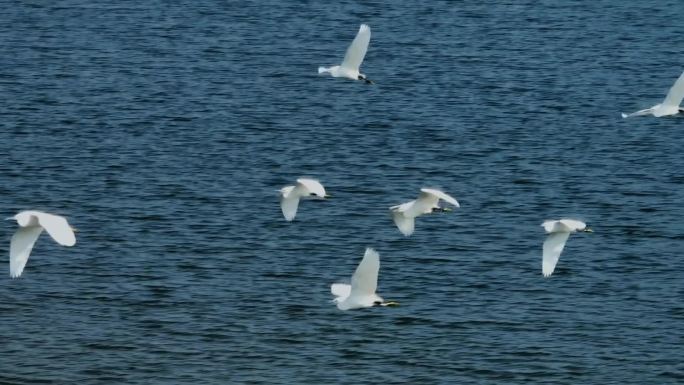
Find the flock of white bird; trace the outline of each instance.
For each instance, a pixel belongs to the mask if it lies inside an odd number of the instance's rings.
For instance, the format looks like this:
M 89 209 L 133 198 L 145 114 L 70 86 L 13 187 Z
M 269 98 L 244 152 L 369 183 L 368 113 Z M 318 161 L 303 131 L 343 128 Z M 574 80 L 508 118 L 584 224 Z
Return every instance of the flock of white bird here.
M 44 229 L 59 245 L 72 246 L 76 243 L 75 232 L 64 217 L 38 211 L 23 211 L 8 219 L 17 221 L 19 229 L 12 237 L 10 247 L 10 277 L 15 278 L 21 276 L 34 244 Z M 377 306 L 395 306 L 396 302 L 386 302 L 376 294 L 379 269 L 379 255 L 373 248 L 368 248 L 351 278 L 351 284 L 336 283 L 331 285 L 331 292 L 335 297 L 334 301 L 339 309 L 344 310 Z M 430 213 L 452 211 L 447 207 L 438 206 L 441 200 L 457 208 L 461 206 L 456 199 L 440 190 L 428 188 L 422 188 L 417 199 L 389 208 L 394 222 L 400 232 L 408 237 L 415 231 L 415 217 Z M 544 277 L 550 276 L 553 272 L 570 234 L 577 232 L 593 232 L 584 222 L 574 219 L 561 219 L 543 221 L 542 226 L 549 235 L 543 244 L 542 273 Z M 371 36 L 370 27 L 362 23 L 354 40 L 348 48 L 341 65 L 317 68 L 319 74 L 327 73 L 334 77 L 341 77 L 373 84 L 364 74 L 360 73 L 360 67 L 366 54 Z M 299 178 L 296 185 L 286 186 L 279 190 L 282 213 L 287 221 L 294 221 L 301 199 L 313 197 L 321 199 L 328 197 L 324 187 L 315 179 Z M 677 114 L 684 111 L 680 106 L 684 95 L 684 71 L 670 89 L 663 102 L 650 108 L 628 114 L 622 113 L 623 118 L 646 115 L 659 117 Z
M 331 285 L 331 292 L 335 297 L 334 301 L 339 309 L 344 310 L 377 306 L 396 306 L 397 302 L 386 302 L 376 293 L 380 262 L 378 253 L 373 248 L 367 248 L 363 258 L 351 278 L 351 284 L 335 283 Z M 400 232 L 405 236 L 410 236 L 414 231 L 416 217 L 426 214 L 451 211 L 450 207 L 438 205 L 441 200 L 457 208 L 461 206 L 456 199 L 440 190 L 429 188 L 422 188 L 417 199 L 398 205 L 389 208 L 395 224 Z M 559 220 L 548 220 L 541 224 L 549 235 L 543 245 L 542 272 L 545 277 L 550 276 L 553 272 L 570 234 L 578 231 L 587 232 L 593 232 L 584 222 L 573 219 L 561 219 Z M 296 215 L 300 200 L 305 198 L 322 199 L 329 197 L 324 187 L 319 181 L 308 178 L 299 178 L 296 185 L 286 186 L 279 190 L 281 209 L 284 217 L 288 222 L 293 221 Z

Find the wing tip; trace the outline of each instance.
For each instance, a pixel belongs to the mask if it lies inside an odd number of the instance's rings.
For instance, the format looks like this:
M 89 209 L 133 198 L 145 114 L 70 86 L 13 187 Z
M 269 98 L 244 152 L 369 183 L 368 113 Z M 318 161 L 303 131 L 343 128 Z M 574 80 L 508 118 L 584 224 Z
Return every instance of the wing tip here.
M 628 117 L 628 114 L 624 113 L 621 113 L 621 115 L 623 119 Z

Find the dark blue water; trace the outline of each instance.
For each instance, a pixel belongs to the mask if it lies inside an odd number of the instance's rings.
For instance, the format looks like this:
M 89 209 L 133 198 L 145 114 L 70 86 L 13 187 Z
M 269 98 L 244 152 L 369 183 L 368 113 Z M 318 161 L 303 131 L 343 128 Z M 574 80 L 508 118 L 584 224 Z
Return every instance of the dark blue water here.
M 59 247 L 45 235 L 38 241 L 21 279 L 0 278 L 0 382 L 9 384 L 64 383 L 107 384 L 675 384 L 684 382 L 684 119 L 647 117 L 622 120 L 619 114 L 658 104 L 684 67 L 681 31 L 684 6 L 680 1 L 599 1 L 423 2 L 334 2 L 227 1 L 102 3 L 77 0 L 50 3 L 5 1 L 0 4 L 0 216 L 5 217 L 27 208 L 63 214 L 80 230 L 75 248 Z M 403 306 L 341 312 L 330 301 L 329 284 L 348 280 L 367 245 L 381 252 L 379 294 Z M 414 236 L 405 239 L 392 224 L 387 207 L 413 199 L 422 186 L 436 186 L 455 196 L 463 206 L 453 214 L 419 218 Z M 541 278 L 542 220 L 567 216 L 585 219 L 597 232 L 572 236 L 551 279 Z M 373 37 L 362 69 L 376 85 L 316 75 L 318 65 L 337 65 L 362 22 L 371 25 Z M 276 190 L 301 176 L 318 177 L 334 197 L 327 202 L 304 202 L 294 223 L 282 220 Z M 2 223 L 0 252 L 6 255 L 14 223 Z

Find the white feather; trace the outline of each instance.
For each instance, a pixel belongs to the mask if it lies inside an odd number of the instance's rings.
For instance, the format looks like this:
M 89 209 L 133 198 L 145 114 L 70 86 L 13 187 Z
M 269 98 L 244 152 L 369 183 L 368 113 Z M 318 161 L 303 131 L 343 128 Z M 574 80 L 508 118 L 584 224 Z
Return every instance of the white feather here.
M 433 209 L 441 208 L 439 204 L 440 199 L 457 207 L 460 207 L 459 203 L 451 196 L 439 190 L 427 188 L 422 188 L 420 193 L 417 199 L 398 205 L 390 207 L 393 219 L 395 224 L 401 233 L 407 236 L 411 235 L 414 231 L 415 223 L 415 218 L 421 215 L 432 213 Z
M 550 276 L 553 272 L 570 234 L 569 232 L 557 232 L 549 234 L 543 245 L 543 251 L 542 272 L 544 277 Z
M 679 106 L 684 98 L 684 71 L 682 73 L 670 89 L 661 105 L 668 107 L 679 107 Z
M 338 297 L 333 301 L 337 302 L 337 307 L 341 310 L 347 310 L 374 306 L 375 302 L 383 302 L 383 299 L 376 294 L 379 269 L 380 265 L 379 258 L 379 254 L 371 248 L 367 248 L 363 258 L 351 278 L 351 285 L 341 284 L 333 284 L 331 287 L 331 292 Z
M 65 218 L 60 216 L 42 212 L 30 210 L 21 212 L 9 219 L 15 219 L 20 227 L 11 239 L 10 250 L 10 276 L 14 278 L 20 276 L 26 264 L 35 243 L 44 228 L 54 240 L 61 245 L 66 246 L 73 246 L 76 242 L 75 234 Z
M 10 245 L 10 277 L 15 278 L 21 275 L 35 243 L 42 232 L 43 228 L 39 226 L 32 226 L 30 227 L 20 227 L 12 237 Z
M 355 38 L 348 48 L 343 61 L 340 67 L 352 71 L 358 72 L 365 56 L 367 51 L 371 35 L 370 28 L 367 24 L 362 24 Z
M 439 199 L 443 200 L 453 205 L 458 208 L 460 206 L 456 199 L 449 195 L 439 190 L 427 188 L 421 188 L 421 192 L 425 194 L 422 194 L 420 196 L 427 200 L 428 198 L 432 201 L 438 202 Z
M 327 73 L 334 77 L 343 77 L 358 81 L 360 76 L 363 80 L 366 76 L 360 73 L 360 67 L 366 54 L 370 39 L 371 32 L 369 26 L 362 24 L 355 38 L 347 49 L 345 56 L 341 65 L 329 67 L 318 67 L 318 74 Z
M 286 220 L 287 221 L 291 221 L 295 218 L 297 211 L 300 199 L 297 195 L 289 193 L 283 193 L 280 198 L 281 210 Z M 288 187 L 294 187 L 293 185 Z
M 332 301 L 337 302 L 338 302 L 342 301 L 347 298 L 350 294 L 351 290 L 351 285 L 347 284 L 337 283 L 331 285 L 331 292 L 336 298 Z
M 668 92 L 665 98 L 661 104 L 658 104 L 650 108 L 641 110 L 628 114 L 622 113 L 622 118 L 627 118 L 635 116 L 651 115 L 658 117 L 679 114 L 680 110 L 679 106 L 684 98 L 684 73 L 683 71 Z
M 300 199 L 303 198 L 309 198 L 313 194 L 320 198 L 326 198 L 326 192 L 323 186 L 317 180 L 306 178 L 298 178 L 296 186 L 287 186 L 280 189 L 280 200 L 281 210 L 284 216 L 287 221 L 292 221 L 296 216 Z
M 549 235 L 543 244 L 542 272 L 544 277 L 550 276 L 553 272 L 570 234 L 578 231 L 582 231 L 586 229 L 586 225 L 583 221 L 572 219 L 562 219 L 558 220 L 546 220 L 541 225 Z
M 301 190 L 300 191 L 301 196 L 308 196 L 314 194 L 319 197 L 323 199 L 326 195 L 326 191 L 320 182 L 316 180 L 312 179 L 304 178 L 300 178 L 296 180 L 298 184 L 297 188 Z
M 396 212 L 392 212 L 393 221 L 401 233 L 406 236 L 410 236 L 414 231 L 415 221 L 414 217 L 406 217 L 403 213 L 399 211 L 394 211 Z

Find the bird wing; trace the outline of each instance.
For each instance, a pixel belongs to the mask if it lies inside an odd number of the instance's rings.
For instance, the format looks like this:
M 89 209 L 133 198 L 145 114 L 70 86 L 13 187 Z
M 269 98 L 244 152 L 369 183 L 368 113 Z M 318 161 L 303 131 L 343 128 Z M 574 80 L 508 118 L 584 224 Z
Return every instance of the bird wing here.
M 641 110 L 631 113 L 627 114 L 625 113 L 621 113 L 622 117 L 623 118 L 627 118 L 636 116 L 640 116 L 652 114 L 657 106 Z
M 370 39 L 371 34 L 369 25 L 362 24 L 355 38 L 347 50 L 343 61 L 340 67 L 351 70 L 358 71 L 363 60 L 366 54 Z
M 441 199 L 457 207 L 461 207 L 460 206 L 456 199 L 449 195 L 439 190 L 427 188 L 422 188 L 418 199 L 424 199 L 432 201 L 435 201 L 435 205 L 439 199 Z
M 20 276 L 26 264 L 32 249 L 36 241 L 43 230 L 43 228 L 39 226 L 32 226 L 28 227 L 20 227 L 16 233 L 12 236 L 10 246 L 10 277 L 15 278 Z
M 684 98 L 684 71 L 670 89 L 667 95 L 662 104 L 663 106 L 667 106 L 678 107 L 681 103 Z
M 295 194 L 289 193 L 291 194 L 285 194 L 281 195 L 280 203 L 282 212 L 284 216 L 287 221 L 291 221 L 295 218 L 297 211 L 300 198 Z
M 545 220 L 541 225 L 545 230 L 548 234 L 549 233 L 553 232 L 554 226 L 560 221 L 556 220 Z
M 395 224 L 398 228 L 401 233 L 406 236 L 410 236 L 414 231 L 415 219 L 411 217 L 406 217 L 402 212 L 396 211 L 392 211 L 392 217 Z
M 563 225 L 567 227 L 570 232 L 578 231 L 582 230 L 586 228 L 586 223 L 583 222 L 579 220 L 571 219 L 561 219 L 559 222 Z
M 367 296 L 375 294 L 377 287 L 377 283 L 379 268 L 379 255 L 373 248 L 367 248 L 363 258 L 353 275 L 352 274 L 350 296 Z
M 331 285 L 331 292 L 336 298 L 334 299 L 335 303 L 343 300 L 349 296 L 351 291 L 351 285 L 347 284 L 337 283 Z
M 61 216 L 41 212 L 34 214 L 38 217 L 38 222 L 58 244 L 65 246 L 73 246 L 76 242 L 75 234 L 65 218 Z
M 570 233 L 566 232 L 557 232 L 549 235 L 543 245 L 543 251 L 542 272 L 545 278 L 546 277 L 550 276 L 553 272 L 566 243 Z
M 325 197 L 326 193 L 324 187 L 317 180 L 305 178 L 297 179 L 298 187 L 305 189 L 308 193 L 304 195 L 314 194 L 320 197 Z

